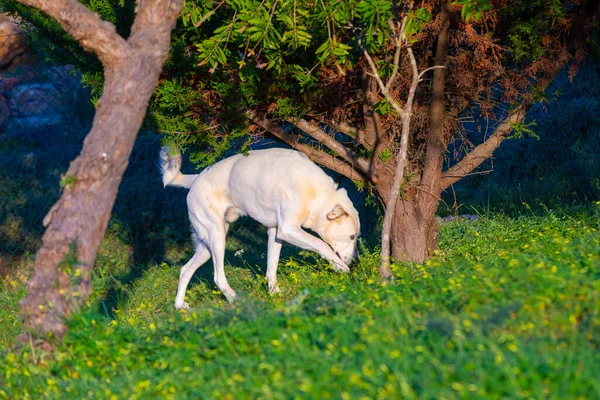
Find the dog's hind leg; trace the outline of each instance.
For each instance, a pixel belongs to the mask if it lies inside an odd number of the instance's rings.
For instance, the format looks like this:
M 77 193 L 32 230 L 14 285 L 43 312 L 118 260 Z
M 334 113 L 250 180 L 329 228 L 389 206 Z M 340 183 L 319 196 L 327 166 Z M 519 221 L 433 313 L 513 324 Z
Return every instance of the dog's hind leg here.
M 268 242 L 267 263 L 267 267 L 266 276 L 268 284 L 269 291 L 272 293 L 279 293 L 280 289 L 277 283 L 277 277 L 276 277 L 278 265 L 282 243 L 277 237 L 277 228 L 268 228 Z
M 196 252 L 192 258 L 181 268 L 180 275 L 175 303 L 175 309 L 189 309 L 188 303 L 184 301 L 184 299 L 188 284 L 196 270 L 210 258 L 210 253 L 207 247 L 203 243 L 199 243 L 197 246 Z
M 236 294 L 234 290 L 230 286 L 225 275 L 224 268 L 225 245 L 226 239 L 226 235 L 228 224 L 223 227 L 215 226 L 209 230 L 211 233 L 209 237 L 209 245 L 213 260 L 214 268 L 214 281 L 230 303 L 234 301 Z

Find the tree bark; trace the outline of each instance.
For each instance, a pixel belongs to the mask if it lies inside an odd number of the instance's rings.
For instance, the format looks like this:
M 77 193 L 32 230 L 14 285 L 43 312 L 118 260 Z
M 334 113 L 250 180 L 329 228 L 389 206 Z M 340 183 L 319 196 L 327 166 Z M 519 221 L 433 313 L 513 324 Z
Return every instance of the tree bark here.
M 432 93 L 430 111 L 430 120 L 425 159 L 421 183 L 422 189 L 439 197 L 440 192 L 439 181 L 441 177 L 442 165 L 444 156 L 446 149 L 446 141 L 444 135 L 444 115 L 445 69 L 441 68 L 433 71 Z M 449 37 L 449 14 L 447 5 L 444 1 L 441 6 L 441 27 L 437 42 L 434 65 L 445 65 L 447 57 Z
M 422 209 L 423 203 L 401 199 L 396 204 L 395 218 L 391 233 L 392 249 L 392 255 L 396 260 L 419 263 L 423 263 L 438 247 L 439 224 L 435 217 L 435 210 L 439 201 L 435 201 L 435 207 L 428 206 L 425 211 Z M 434 212 L 428 211 L 434 207 Z
M 90 28 L 77 38 L 98 55 L 97 46 L 104 54 L 101 58 L 105 71 L 105 82 L 102 96 L 99 101 L 91 131 L 85 139 L 81 154 L 73 161 L 63 179 L 64 189 L 62 196 L 52 208 L 44 220 L 47 229 L 42 238 L 42 246 L 36 254 L 34 272 L 27 285 L 27 295 L 21 304 L 24 332 L 22 339 L 27 342 L 31 341 L 50 351 L 54 342 L 62 339 L 67 330 L 66 320 L 84 304 L 91 291 L 91 275 L 95 259 L 111 214 L 112 207 L 136 137 L 144 118 L 148 104 L 169 51 L 171 31 L 183 6 L 182 0 L 147 0 L 138 3 L 137 14 L 130 38 L 126 41 L 119 36 L 116 40 L 120 54 L 116 55 L 105 49 L 113 43 L 107 40 L 99 45 L 94 41 L 95 29 L 115 30 L 113 26 L 105 22 L 94 25 L 89 22 L 100 20 L 87 9 L 74 16 L 70 9 L 59 10 L 58 16 L 69 15 L 71 24 L 79 29 Z M 54 16 L 52 2 L 34 1 L 22 1 Z
M 392 256 L 398 260 L 421 263 L 431 255 L 438 245 L 439 225 L 434 217 L 439 204 L 441 189 L 439 184 L 441 177 L 443 159 L 446 148 L 446 141 L 444 135 L 444 115 L 445 68 L 437 68 L 433 73 L 429 131 L 421 183 L 414 199 L 403 199 L 397 203 L 391 234 L 392 248 Z M 445 65 L 448 51 L 449 33 L 449 14 L 447 5 L 444 1 L 441 6 L 441 28 L 437 41 L 434 65 L 439 66 Z

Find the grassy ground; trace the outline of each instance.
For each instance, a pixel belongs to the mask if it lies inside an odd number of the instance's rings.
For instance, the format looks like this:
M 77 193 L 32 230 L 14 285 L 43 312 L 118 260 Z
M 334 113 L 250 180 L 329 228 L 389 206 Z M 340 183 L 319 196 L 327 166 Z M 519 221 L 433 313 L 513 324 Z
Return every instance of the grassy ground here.
M 269 297 L 264 276 L 266 257 L 266 231 L 247 221 L 234 224 L 227 249 L 227 277 L 242 299 L 230 306 L 214 287 L 210 263 L 202 268 L 191 283 L 186 300 L 194 307 L 188 313 L 173 310 L 179 267 L 192 255 L 183 190 L 163 190 L 155 164 L 159 144 L 157 138 L 143 135 L 136 144 L 96 266 L 90 307 L 73 319 L 66 339 L 53 356 L 43 355 L 26 345 L 16 348 L 14 340 L 21 330 L 17 307 L 40 240 L 42 216 L 60 194 L 60 177 L 79 150 L 82 133 L 61 131 L 0 133 L 0 358 L 0 398 L 402 398 L 487 398 L 508 397 L 547 398 L 600 398 L 600 352 L 600 204 L 596 203 L 550 211 L 542 205 L 519 207 L 519 212 L 509 217 L 488 208 L 481 221 L 443 224 L 438 255 L 423 266 L 395 264 L 396 281 L 382 286 L 376 277 L 377 251 L 367 241 L 361 250 L 362 262 L 350 275 L 337 275 L 322 261 L 285 245 L 279 275 L 282 296 Z M 376 212 L 361 209 L 364 226 L 373 226 Z
M 283 261 L 279 271 L 282 296 L 271 297 L 267 293 L 262 264 L 247 261 L 261 255 L 261 245 L 239 257 L 230 255 L 227 271 L 232 287 L 244 294 L 237 303 L 228 306 L 212 283 L 211 265 L 206 265 L 192 284 L 187 299 L 194 309 L 178 313 L 172 309 L 180 264 L 189 254 L 188 248 L 174 244 L 166 247 L 167 262 L 150 264 L 140 271 L 120 226 L 113 224 L 99 257 L 90 309 L 73 319 L 66 339 L 54 356 L 44 356 L 25 346 L 16 351 L 11 344 L 20 327 L 16 318 L 18 298 L 24 293 L 22 282 L 9 277 L 0 291 L 0 351 L 4 360 L 0 365 L 0 398 L 347 398 L 592 398 L 600 398 L 600 203 L 514 218 L 494 214 L 477 222 L 447 223 L 442 228 L 439 254 L 422 266 L 395 265 L 395 282 L 381 285 L 376 276 L 377 255 L 363 247 L 363 262 L 349 275 L 337 275 L 322 262 L 305 253 Z M 21 257 L 25 267 L 32 262 L 28 255 Z

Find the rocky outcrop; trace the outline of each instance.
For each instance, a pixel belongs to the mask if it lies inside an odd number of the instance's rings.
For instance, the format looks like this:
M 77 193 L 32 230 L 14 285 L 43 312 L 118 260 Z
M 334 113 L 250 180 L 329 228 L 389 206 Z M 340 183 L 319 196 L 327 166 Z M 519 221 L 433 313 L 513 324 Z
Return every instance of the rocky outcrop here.
M 83 89 L 80 80 L 80 75 L 74 73 L 73 66 L 50 66 L 35 61 L 34 53 L 27 45 L 27 38 L 23 29 L 19 26 L 19 22 L 13 18 L 4 14 L 0 14 L 0 132 L 4 131 L 22 129 L 36 129 L 64 124 L 70 124 L 73 120 L 89 119 L 94 112 L 89 100 L 89 91 Z
M 31 63 L 33 56 L 32 52 L 28 49 L 26 37 L 24 31 L 13 18 L 5 14 L 0 14 L 0 69 L 5 69 L 12 65 L 24 64 L 24 62 Z
M 0 130 L 31 129 L 67 124 L 74 120 L 82 118 L 81 112 L 85 109 L 93 109 L 89 100 L 89 92 L 80 85 L 80 75 L 72 73 L 73 66 L 61 66 L 59 67 L 49 67 L 25 68 L 19 71 L 8 74 L 0 73 L 0 126 Z

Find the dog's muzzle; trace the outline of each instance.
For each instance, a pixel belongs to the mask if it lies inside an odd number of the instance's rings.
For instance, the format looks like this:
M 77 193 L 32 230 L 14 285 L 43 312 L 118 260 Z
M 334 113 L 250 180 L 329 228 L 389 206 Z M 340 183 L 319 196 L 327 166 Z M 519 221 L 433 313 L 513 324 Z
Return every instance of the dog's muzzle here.
M 354 266 L 360 262 L 360 258 L 357 249 L 355 249 L 351 257 L 351 258 L 346 257 L 342 257 L 339 252 L 335 252 L 336 255 L 341 259 L 350 267 Z

